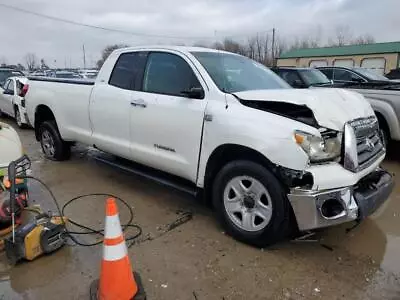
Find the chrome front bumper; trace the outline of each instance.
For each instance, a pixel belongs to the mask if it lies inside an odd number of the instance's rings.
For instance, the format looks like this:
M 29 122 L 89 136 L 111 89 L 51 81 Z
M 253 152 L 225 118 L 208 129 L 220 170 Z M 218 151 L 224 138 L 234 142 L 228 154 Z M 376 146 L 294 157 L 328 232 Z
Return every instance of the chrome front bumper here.
M 332 189 L 320 191 L 299 189 L 299 188 L 292 189 L 288 196 L 296 218 L 298 226 L 301 231 L 331 226 L 355 220 L 361 220 L 371 214 L 385 202 L 393 189 L 394 183 L 392 176 L 385 171 L 378 169 L 361 179 L 356 185 L 336 189 Z M 336 208 L 333 213 L 327 214 L 328 200 L 332 203 L 334 203 Z M 343 209 L 336 209 L 339 207 Z

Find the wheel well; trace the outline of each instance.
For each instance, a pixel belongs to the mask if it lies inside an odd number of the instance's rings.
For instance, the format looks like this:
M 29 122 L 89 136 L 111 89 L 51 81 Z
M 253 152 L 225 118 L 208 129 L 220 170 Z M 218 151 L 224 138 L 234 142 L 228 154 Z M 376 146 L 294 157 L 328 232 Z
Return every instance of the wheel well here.
M 276 171 L 276 166 L 263 155 L 257 151 L 253 149 L 241 145 L 233 144 L 226 144 L 220 146 L 216 149 L 212 153 L 208 160 L 205 173 L 204 187 L 204 191 L 205 201 L 209 203 L 211 202 L 212 186 L 214 179 L 223 166 L 232 161 L 241 159 L 256 162 L 264 166 L 274 173 L 280 181 L 280 175 Z
M 376 117 L 377 117 L 380 128 L 385 131 L 388 135 L 389 140 L 391 135 L 390 133 L 390 129 L 388 124 L 384 116 L 379 112 L 375 111 Z
M 50 108 L 45 105 L 39 105 L 36 109 L 35 115 L 35 119 L 34 124 L 36 140 L 39 140 L 39 128 L 42 123 L 46 121 L 55 120 L 54 114 L 53 113 Z

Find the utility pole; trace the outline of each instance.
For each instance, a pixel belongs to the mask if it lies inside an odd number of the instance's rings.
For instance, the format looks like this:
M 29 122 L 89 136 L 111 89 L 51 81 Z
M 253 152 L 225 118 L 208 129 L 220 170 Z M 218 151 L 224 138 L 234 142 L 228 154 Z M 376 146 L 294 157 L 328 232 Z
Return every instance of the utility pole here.
M 274 68 L 275 64 L 275 28 L 273 28 L 272 31 L 272 65 Z
M 84 69 L 86 69 L 86 57 L 85 50 L 85 46 L 83 43 L 83 61 Z

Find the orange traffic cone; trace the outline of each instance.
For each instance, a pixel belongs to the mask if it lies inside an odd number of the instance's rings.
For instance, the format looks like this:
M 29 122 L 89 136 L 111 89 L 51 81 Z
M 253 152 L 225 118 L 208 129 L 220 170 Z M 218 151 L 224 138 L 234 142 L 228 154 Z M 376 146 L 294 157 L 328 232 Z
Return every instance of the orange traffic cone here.
M 141 281 L 138 274 L 132 272 L 132 268 L 129 259 L 126 245 L 119 219 L 117 206 L 114 198 L 108 198 L 106 204 L 106 213 L 103 248 L 103 256 L 100 273 L 100 279 L 93 282 L 90 289 L 91 299 L 104 300 L 113 300 L 146 299 L 144 292 L 141 286 Z

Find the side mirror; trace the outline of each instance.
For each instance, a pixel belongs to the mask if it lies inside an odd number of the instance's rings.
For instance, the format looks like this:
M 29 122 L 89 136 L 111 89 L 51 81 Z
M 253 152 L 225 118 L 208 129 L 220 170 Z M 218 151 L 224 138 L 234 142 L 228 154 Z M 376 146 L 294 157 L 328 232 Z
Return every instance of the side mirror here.
M 8 95 L 14 95 L 14 92 L 11 90 L 7 90 L 9 89 L 5 90 L 4 89 L 3 94 Z
M 188 98 L 197 99 L 203 99 L 204 97 L 204 90 L 200 87 L 193 87 L 188 90 L 181 91 L 181 94 L 186 97 Z
M 293 81 L 292 86 L 292 87 L 297 88 L 304 88 L 306 87 L 304 83 L 299 79 L 297 79 Z

